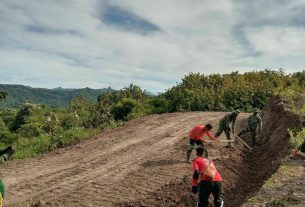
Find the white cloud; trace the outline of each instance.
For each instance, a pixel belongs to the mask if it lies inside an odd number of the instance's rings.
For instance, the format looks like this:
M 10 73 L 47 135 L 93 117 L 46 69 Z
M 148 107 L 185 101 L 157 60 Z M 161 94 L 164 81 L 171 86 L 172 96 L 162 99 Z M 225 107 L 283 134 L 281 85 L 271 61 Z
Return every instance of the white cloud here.
M 275 57 L 280 57 L 290 55 L 290 56 L 301 55 L 305 55 L 305 28 L 285 27 L 278 27 L 267 26 L 259 28 L 245 28 L 245 33 L 249 41 L 255 49 L 259 52 L 265 53 L 265 54 L 274 56 Z
M 292 70 L 301 69 L 305 61 L 304 26 L 300 17 L 305 8 L 301 1 L 292 2 L 283 0 L 279 3 L 271 0 L 267 7 L 263 1 L 203 0 L 175 0 L 161 1 L 147 0 L 143 1 L 133 0 L 92 1 L 72 0 L 68 1 L 10 0 L 3 0 L 0 6 L 0 78 L 2 82 L 23 84 L 42 87 L 91 87 L 98 88 L 108 86 L 120 88 L 131 83 L 139 84 L 143 88 L 154 92 L 163 91 L 171 86 L 189 72 L 216 73 L 223 73 L 238 69 L 242 71 L 257 69 L 286 67 Z M 102 19 L 103 12 L 107 5 L 114 6 L 158 27 L 161 31 L 137 33 L 105 24 Z

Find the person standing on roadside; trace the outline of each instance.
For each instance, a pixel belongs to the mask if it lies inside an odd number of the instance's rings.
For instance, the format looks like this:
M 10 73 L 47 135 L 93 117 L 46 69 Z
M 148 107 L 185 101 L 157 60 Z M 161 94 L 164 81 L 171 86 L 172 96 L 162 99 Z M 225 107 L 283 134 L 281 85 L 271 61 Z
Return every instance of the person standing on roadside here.
M 222 178 L 220 174 L 217 170 L 212 160 L 209 159 L 207 150 L 199 146 L 196 150 L 197 157 L 192 161 L 192 170 L 193 174 L 192 185 L 192 191 L 194 194 L 198 194 L 198 203 L 197 207 L 209 207 L 209 202 L 208 200 L 211 193 L 213 194 L 214 198 L 214 207 L 223 207 L 223 201 L 221 197 L 222 187 Z
M 211 124 L 207 124 L 205 125 L 198 125 L 193 128 L 189 133 L 189 148 L 187 152 L 187 156 L 186 161 L 189 162 L 192 150 L 197 147 L 199 146 L 204 147 L 204 145 L 203 143 L 207 141 L 202 137 L 206 134 L 211 140 L 217 140 L 210 132 L 212 128 L 213 128 Z

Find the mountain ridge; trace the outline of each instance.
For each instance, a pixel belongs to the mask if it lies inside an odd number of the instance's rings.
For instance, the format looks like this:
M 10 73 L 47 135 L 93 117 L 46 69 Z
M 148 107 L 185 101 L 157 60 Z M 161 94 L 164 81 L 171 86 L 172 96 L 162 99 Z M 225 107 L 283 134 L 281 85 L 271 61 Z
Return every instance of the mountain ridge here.
M 66 88 L 59 87 L 51 89 L 45 88 L 36 88 L 29 86 L 22 85 L 16 84 L 0 84 L 0 91 L 4 91 L 8 94 L 6 99 L 0 103 L 0 108 L 5 108 L 18 107 L 24 103 L 28 102 L 32 103 L 45 104 L 51 107 L 67 107 L 72 99 L 76 97 L 81 95 L 85 95 L 89 100 L 93 101 L 97 100 L 98 95 L 109 92 L 114 91 L 111 87 L 101 89 L 81 88 L 77 89 L 71 88 L 66 89 Z

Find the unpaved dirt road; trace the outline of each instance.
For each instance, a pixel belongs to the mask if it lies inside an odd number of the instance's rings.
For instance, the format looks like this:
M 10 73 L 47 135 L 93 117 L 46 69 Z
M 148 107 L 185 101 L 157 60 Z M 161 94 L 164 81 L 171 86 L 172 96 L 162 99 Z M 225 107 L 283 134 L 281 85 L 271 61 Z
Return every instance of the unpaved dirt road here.
M 175 179 L 179 180 L 183 177 L 190 174 L 191 168 L 190 164 L 185 163 L 185 151 L 178 145 L 187 144 L 188 139 L 184 138 L 189 130 L 195 125 L 210 122 L 215 126 L 212 132 L 216 130 L 219 119 L 226 113 L 216 112 L 191 112 L 189 113 L 178 113 L 159 115 L 153 115 L 131 121 L 115 129 L 107 130 L 92 138 L 76 145 L 48 153 L 39 158 L 8 162 L 0 167 L 0 176 L 5 182 L 7 191 L 6 206 L 17 206 L 21 207 L 30 206 L 64 206 L 68 207 L 83 206 L 93 207 L 104 206 L 114 206 L 119 203 L 142 199 L 152 192 L 158 190 Z

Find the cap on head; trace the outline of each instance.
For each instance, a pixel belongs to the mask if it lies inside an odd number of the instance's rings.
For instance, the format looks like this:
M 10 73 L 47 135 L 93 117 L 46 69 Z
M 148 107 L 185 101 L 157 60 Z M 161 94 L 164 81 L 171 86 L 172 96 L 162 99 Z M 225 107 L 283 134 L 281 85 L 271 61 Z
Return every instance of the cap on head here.
M 240 114 L 240 110 L 236 110 L 231 113 L 237 116 Z

